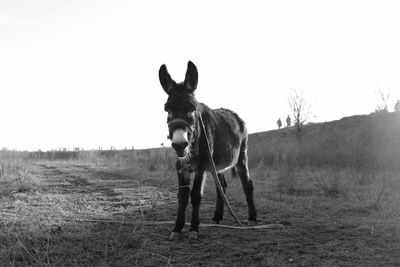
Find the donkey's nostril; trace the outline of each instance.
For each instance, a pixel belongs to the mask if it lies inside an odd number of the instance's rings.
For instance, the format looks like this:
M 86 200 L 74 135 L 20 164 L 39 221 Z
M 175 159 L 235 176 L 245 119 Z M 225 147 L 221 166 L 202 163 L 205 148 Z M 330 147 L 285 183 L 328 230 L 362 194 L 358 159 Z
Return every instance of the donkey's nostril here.
M 172 143 L 172 146 L 174 150 L 177 150 L 179 146 L 178 144 Z
M 184 149 L 188 146 L 188 142 L 186 140 L 185 142 L 181 144 L 182 148 L 183 149 Z
M 188 145 L 188 142 L 186 141 L 184 142 L 179 144 L 175 143 L 172 143 L 172 145 L 173 149 L 177 151 L 181 151 L 185 149 Z

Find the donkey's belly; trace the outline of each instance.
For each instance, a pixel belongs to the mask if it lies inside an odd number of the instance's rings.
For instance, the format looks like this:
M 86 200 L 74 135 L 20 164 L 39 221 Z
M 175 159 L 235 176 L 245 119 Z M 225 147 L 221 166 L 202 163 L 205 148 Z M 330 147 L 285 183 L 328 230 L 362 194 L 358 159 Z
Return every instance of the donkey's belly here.
M 217 172 L 222 172 L 231 168 L 236 165 L 236 164 L 238 160 L 240 150 L 238 149 L 227 149 L 224 151 L 214 151 L 213 155 L 213 159 L 216 166 Z M 209 166 L 209 170 L 211 170 L 211 166 Z

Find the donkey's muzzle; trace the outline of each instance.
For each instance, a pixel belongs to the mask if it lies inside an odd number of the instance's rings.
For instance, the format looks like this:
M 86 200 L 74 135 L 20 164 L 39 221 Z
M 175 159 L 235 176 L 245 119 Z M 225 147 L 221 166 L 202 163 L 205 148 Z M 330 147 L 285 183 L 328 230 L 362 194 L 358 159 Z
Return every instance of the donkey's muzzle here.
M 178 157 L 180 157 L 184 156 L 186 147 L 188 146 L 188 142 L 184 142 L 179 144 L 173 143 L 172 144 L 173 149 L 176 151 Z
M 174 131 L 172 138 L 172 145 L 173 149 L 176 151 L 178 157 L 181 157 L 185 155 L 185 152 L 189 144 L 188 135 L 187 131 L 186 131 L 183 129 L 178 129 Z

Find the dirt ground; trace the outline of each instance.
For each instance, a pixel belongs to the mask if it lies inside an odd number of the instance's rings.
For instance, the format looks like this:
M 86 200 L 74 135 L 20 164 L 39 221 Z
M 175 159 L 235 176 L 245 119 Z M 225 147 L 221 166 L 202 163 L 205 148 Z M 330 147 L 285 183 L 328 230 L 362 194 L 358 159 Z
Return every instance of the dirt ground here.
M 98 166 L 74 162 L 38 162 L 32 170 L 36 181 L 33 189 L 13 193 L 1 197 L 0 242 L 0 266 L 207 266 L 400 266 L 400 237 L 398 231 L 398 217 L 378 209 L 362 205 L 350 196 L 325 197 L 310 179 L 306 186 L 295 194 L 290 195 L 276 192 L 272 174 L 266 175 L 259 170 L 251 170 L 256 186 L 255 196 L 260 223 L 281 222 L 286 226 L 283 230 L 238 230 L 200 227 L 200 239 L 189 242 L 186 231 L 180 241 L 167 241 L 173 224 L 151 225 L 138 225 L 133 222 L 148 221 L 170 221 L 176 218 L 176 175 L 172 172 L 131 170 L 114 167 Z M 228 176 L 228 191 L 227 196 L 239 218 L 246 220 L 247 209 L 238 179 Z M 213 214 L 215 202 L 215 187 L 209 174 L 200 216 L 203 223 L 209 223 Z M 226 211 L 223 224 L 236 224 Z M 190 221 L 190 204 L 187 213 L 187 221 Z

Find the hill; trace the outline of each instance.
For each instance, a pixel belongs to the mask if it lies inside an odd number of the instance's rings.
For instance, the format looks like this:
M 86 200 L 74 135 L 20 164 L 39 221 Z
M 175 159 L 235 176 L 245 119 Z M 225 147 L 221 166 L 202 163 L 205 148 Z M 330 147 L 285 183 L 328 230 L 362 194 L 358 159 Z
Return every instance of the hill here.
M 314 123 L 305 125 L 303 133 L 300 138 L 296 138 L 296 132 L 294 127 L 283 128 L 283 129 L 251 134 L 249 137 L 249 160 L 251 167 L 260 164 L 265 164 L 273 166 L 285 160 L 293 160 L 301 166 L 307 165 L 318 167 L 349 167 L 358 169 L 373 170 L 387 169 L 388 170 L 400 170 L 400 112 L 395 113 L 376 113 L 368 115 L 360 115 L 343 118 L 339 120 L 321 123 Z

